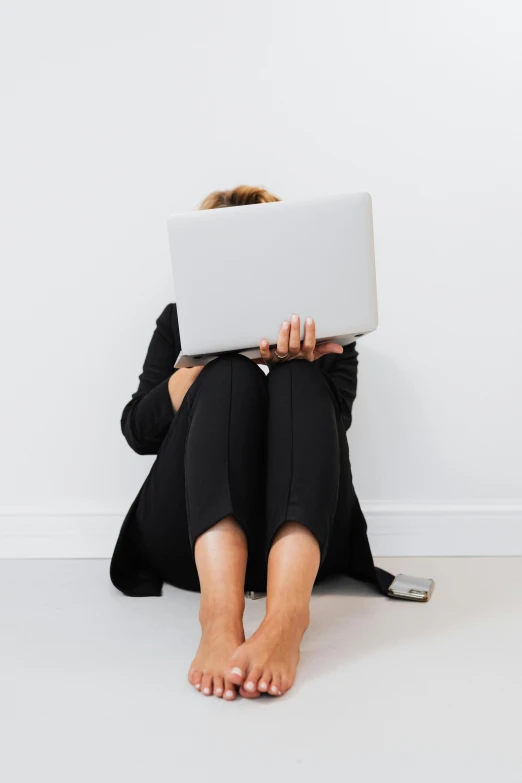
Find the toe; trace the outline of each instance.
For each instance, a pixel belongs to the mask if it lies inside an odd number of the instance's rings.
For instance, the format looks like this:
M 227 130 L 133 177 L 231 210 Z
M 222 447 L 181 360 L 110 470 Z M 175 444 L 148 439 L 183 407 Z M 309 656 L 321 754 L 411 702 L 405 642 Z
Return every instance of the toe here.
M 241 652 L 241 648 L 238 649 L 231 658 L 226 669 L 226 675 L 231 681 L 237 685 L 243 684 L 248 667 L 248 659 L 244 652 Z
M 240 686 L 239 688 L 239 692 L 242 697 L 250 699 L 254 699 L 259 697 L 261 695 L 259 691 L 247 691 L 244 686 Z
M 223 697 L 224 687 L 223 676 L 214 676 L 214 685 L 213 692 L 215 696 L 219 697 Z
M 248 674 L 243 684 L 244 690 L 250 693 L 258 692 L 258 684 L 263 671 L 261 667 L 254 666 Z
M 223 698 L 226 700 L 234 700 L 237 694 L 235 685 L 229 680 L 225 678 Z
M 189 677 L 189 679 L 191 683 L 195 688 L 199 690 L 201 686 L 202 672 L 198 670 L 194 670 Z
M 230 678 L 233 683 L 237 685 L 241 685 L 244 680 L 244 671 L 239 667 L 231 667 L 229 674 Z
M 212 674 L 205 673 L 201 681 L 201 689 L 200 689 L 203 694 L 207 696 L 212 694 L 212 690 L 213 680 Z
M 265 670 L 261 676 L 258 685 L 258 690 L 261 692 L 267 692 L 270 683 L 272 678 L 271 671 Z
M 277 696 L 282 694 L 281 687 L 281 679 L 278 674 L 274 674 L 270 685 L 269 690 L 270 695 Z

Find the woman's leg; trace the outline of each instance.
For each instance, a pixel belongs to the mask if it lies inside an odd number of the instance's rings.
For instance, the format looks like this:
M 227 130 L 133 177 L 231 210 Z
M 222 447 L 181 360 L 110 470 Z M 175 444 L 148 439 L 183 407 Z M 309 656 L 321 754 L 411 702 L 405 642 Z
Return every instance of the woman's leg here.
M 269 409 L 267 424 L 268 445 L 267 460 L 267 530 L 266 551 L 268 570 L 266 616 L 257 631 L 234 652 L 225 673 L 240 689 L 241 695 L 257 697 L 264 690 L 271 695 L 282 695 L 293 683 L 299 658 L 299 645 L 309 623 L 309 600 L 320 565 L 325 562 L 337 503 L 339 476 L 338 406 L 319 368 L 302 359 L 278 365 L 268 376 Z
M 231 654 L 244 640 L 244 633 L 242 619 L 245 605 L 244 590 L 247 559 L 247 542 L 245 534 L 233 516 L 227 516 L 197 538 L 194 551 L 201 589 L 199 617 L 202 630 L 201 642 L 189 671 L 189 682 L 206 695 L 214 695 L 228 699 L 235 699 L 236 689 L 232 681 L 224 677 L 225 667 Z
M 200 645 L 189 671 L 189 680 L 201 693 L 233 699 L 237 690 L 230 678 L 225 677 L 225 666 L 232 653 L 245 640 L 242 621 L 249 546 L 254 552 L 263 546 L 264 503 L 262 490 L 265 460 L 264 448 L 267 394 L 265 375 L 257 365 L 240 355 L 218 358 L 207 365 L 198 377 L 185 446 L 185 482 L 189 537 L 197 569 L 201 594 L 199 617 L 202 633 Z M 249 565 L 249 578 L 255 580 L 256 558 Z
M 281 526 L 275 535 L 268 562 L 268 586 L 265 617 L 256 632 L 234 652 L 225 671 L 231 681 L 238 685 L 242 696 L 257 698 L 263 691 L 273 695 L 283 695 L 293 684 L 300 655 L 299 646 L 310 621 L 309 602 L 319 565 L 320 551 L 318 541 L 308 528 L 296 521 L 288 521 Z

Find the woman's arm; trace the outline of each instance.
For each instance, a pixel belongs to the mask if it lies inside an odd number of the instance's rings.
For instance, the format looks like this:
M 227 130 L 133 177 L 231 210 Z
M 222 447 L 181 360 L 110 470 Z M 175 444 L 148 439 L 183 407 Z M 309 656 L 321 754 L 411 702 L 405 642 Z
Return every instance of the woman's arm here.
M 190 371 L 176 370 L 173 366 L 180 352 L 180 344 L 176 305 L 170 303 L 156 320 L 156 327 L 150 342 L 137 389 L 123 410 L 121 418 L 121 429 L 127 441 L 133 450 L 140 454 L 157 454 L 160 446 L 183 398 L 192 381 Z
M 358 353 L 355 342 L 343 346 L 343 354 L 329 354 L 320 358 L 317 362 L 330 384 L 340 403 L 344 428 L 348 430 L 352 422 L 352 406 L 356 396 L 357 390 Z

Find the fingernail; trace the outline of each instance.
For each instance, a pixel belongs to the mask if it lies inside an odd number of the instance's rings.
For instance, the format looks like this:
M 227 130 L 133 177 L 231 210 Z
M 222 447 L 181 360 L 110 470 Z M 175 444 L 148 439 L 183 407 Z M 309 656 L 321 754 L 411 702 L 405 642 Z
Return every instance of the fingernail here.
M 310 317 L 309 316 L 306 320 L 307 325 L 311 326 L 313 323 L 313 319 Z
M 298 320 L 298 316 L 297 314 L 293 314 L 292 317 L 292 322 L 296 323 Z
M 283 321 L 282 327 L 284 328 L 282 329 L 288 329 L 289 327 L 289 322 L 287 321 Z
M 234 667 L 232 670 L 232 674 L 236 674 L 240 676 L 242 676 L 242 670 L 238 667 Z
M 227 690 L 225 694 L 226 698 L 232 698 L 234 694 L 233 691 L 229 690 Z
M 262 347 L 264 348 L 268 345 L 268 341 L 264 339 L 263 339 L 261 343 Z

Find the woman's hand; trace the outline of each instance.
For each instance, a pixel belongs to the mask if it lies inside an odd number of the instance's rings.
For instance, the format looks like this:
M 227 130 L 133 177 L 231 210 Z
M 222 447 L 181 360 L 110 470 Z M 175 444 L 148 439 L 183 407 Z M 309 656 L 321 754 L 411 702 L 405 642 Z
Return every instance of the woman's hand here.
M 184 398 L 186 393 L 203 368 L 203 366 L 196 366 L 189 368 L 180 368 L 175 372 L 171 376 L 168 383 L 168 387 L 170 396 L 174 411 L 178 411 Z
M 304 359 L 312 362 L 324 355 L 330 353 L 343 353 L 342 346 L 334 342 L 328 342 L 317 345 L 316 340 L 315 321 L 311 318 L 306 318 L 304 339 L 301 345 L 300 334 L 300 317 L 294 313 L 290 322 L 283 321 L 279 334 L 276 349 L 271 351 L 268 341 L 264 338 L 260 343 L 261 358 L 269 367 L 277 364 L 295 359 Z

